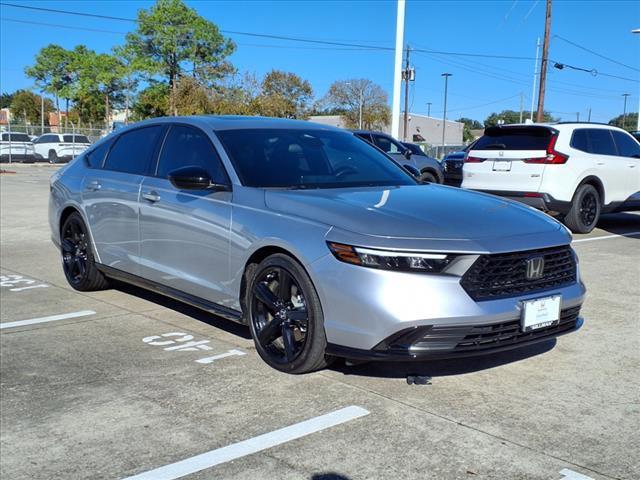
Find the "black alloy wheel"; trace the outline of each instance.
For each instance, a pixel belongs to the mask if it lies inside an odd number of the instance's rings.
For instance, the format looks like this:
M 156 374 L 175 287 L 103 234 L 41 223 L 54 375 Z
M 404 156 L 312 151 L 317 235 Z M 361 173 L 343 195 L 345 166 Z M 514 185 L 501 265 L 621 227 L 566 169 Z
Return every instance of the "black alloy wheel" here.
M 302 266 L 290 257 L 283 254 L 275 254 L 265 259 L 258 265 L 250 268 L 247 273 L 248 279 L 247 297 L 245 303 L 248 308 L 248 321 L 257 351 L 265 362 L 274 368 L 289 373 L 304 373 L 319 369 L 327 365 L 325 354 L 326 344 L 320 301 L 310 279 Z
M 586 226 L 591 226 L 595 221 L 598 209 L 598 201 L 593 193 L 589 192 L 582 197 L 580 204 L 580 216 L 582 223 Z
M 577 190 L 573 198 L 571 209 L 564 218 L 564 222 L 573 233 L 588 233 L 592 231 L 598 223 L 601 211 L 601 199 L 598 191 L 592 184 L 583 184 Z

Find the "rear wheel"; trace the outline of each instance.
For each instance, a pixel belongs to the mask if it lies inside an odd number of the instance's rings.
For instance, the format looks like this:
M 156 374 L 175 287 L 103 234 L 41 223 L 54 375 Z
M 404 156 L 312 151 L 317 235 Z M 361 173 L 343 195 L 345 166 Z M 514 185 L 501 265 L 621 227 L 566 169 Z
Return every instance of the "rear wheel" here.
M 601 201 L 600 196 L 596 188 L 589 184 L 586 184 L 579 187 L 574 196 L 571 208 L 563 220 L 565 224 L 573 233 L 589 233 L 594 229 L 598 222 L 601 210 Z
M 297 374 L 309 372 L 323 368 L 328 364 L 325 351 L 327 345 L 320 302 L 311 280 L 301 265 L 285 254 L 275 254 L 266 258 L 256 267 L 250 269 L 248 273 L 249 278 L 245 304 L 248 310 L 248 318 L 251 331 L 257 351 L 263 360 L 272 367 L 283 372 Z
M 58 159 L 57 152 L 54 150 L 50 150 L 48 154 L 48 159 L 49 163 L 53 164 L 57 163 Z
M 81 291 L 87 291 L 102 290 L 108 288 L 108 282 L 106 278 L 98 269 L 95 263 L 90 243 L 88 231 L 80 214 L 75 212 L 69 215 L 65 220 L 61 229 L 61 245 L 63 268 L 68 283 L 75 289 Z

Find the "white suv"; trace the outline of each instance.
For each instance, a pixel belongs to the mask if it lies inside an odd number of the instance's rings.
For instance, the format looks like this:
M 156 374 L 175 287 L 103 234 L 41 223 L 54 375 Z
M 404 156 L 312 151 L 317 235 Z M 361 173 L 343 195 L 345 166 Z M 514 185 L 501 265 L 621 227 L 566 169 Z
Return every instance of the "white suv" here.
M 68 161 L 77 156 L 89 147 L 91 143 L 87 136 L 75 134 L 63 134 L 52 133 L 45 134 L 37 138 L 34 142 L 35 152 L 37 156 L 46 159 L 51 163 L 57 163 L 63 161 Z
M 640 209 L 640 143 L 624 130 L 607 125 L 584 123 L 507 125 L 486 128 L 484 135 L 465 156 L 462 187 L 511 198 L 543 210 L 561 220 L 575 233 L 588 233 L 595 227 L 601 213 Z

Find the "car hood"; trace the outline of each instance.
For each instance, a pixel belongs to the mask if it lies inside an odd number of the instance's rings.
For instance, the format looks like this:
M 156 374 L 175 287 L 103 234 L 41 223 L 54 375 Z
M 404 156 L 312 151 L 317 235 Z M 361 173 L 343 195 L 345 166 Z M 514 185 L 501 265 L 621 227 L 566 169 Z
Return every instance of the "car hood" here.
M 560 224 L 548 216 L 529 207 L 490 195 L 432 184 L 411 186 L 279 191 L 267 190 L 265 201 L 269 209 L 293 216 L 302 217 L 334 227 L 338 231 L 352 232 L 359 235 L 389 240 L 425 240 L 456 241 L 461 249 L 469 248 L 469 242 L 474 242 L 473 248 L 485 251 L 514 237 L 526 236 L 543 246 L 570 242 L 570 237 Z M 420 243 L 410 242 L 400 243 L 408 248 L 418 247 Z M 536 248 L 532 245 L 525 248 Z

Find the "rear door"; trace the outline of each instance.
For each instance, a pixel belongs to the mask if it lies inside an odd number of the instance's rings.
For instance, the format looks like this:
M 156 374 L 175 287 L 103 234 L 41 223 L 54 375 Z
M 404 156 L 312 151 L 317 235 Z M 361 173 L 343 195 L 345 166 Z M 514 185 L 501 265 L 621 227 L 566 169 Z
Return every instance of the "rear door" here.
M 554 132 L 550 128 L 542 126 L 499 126 L 487 128 L 484 136 L 480 138 L 469 152 L 463 167 L 463 187 L 472 189 L 517 192 L 538 192 L 540 187 L 545 168 L 544 160 L 547 155 L 547 150 Z
M 205 132 L 198 128 L 187 125 L 176 124 L 171 126 L 165 139 L 155 172 L 144 179 L 141 189 L 140 210 L 141 254 L 141 275 L 149 280 L 216 303 L 227 304 L 234 299 L 228 294 L 229 266 L 229 236 L 231 220 L 231 201 L 232 195 L 231 191 L 195 190 L 180 190 L 173 186 L 168 178 L 169 173 L 179 168 L 193 166 L 204 168 L 216 184 L 230 184 L 228 177 L 214 146 Z
M 110 149 L 102 168 L 92 169 L 83 180 L 83 200 L 87 217 L 100 263 L 139 276 L 139 191 L 143 176 L 147 173 L 165 127 L 161 125 L 155 125 L 128 131 L 118 136 Z

